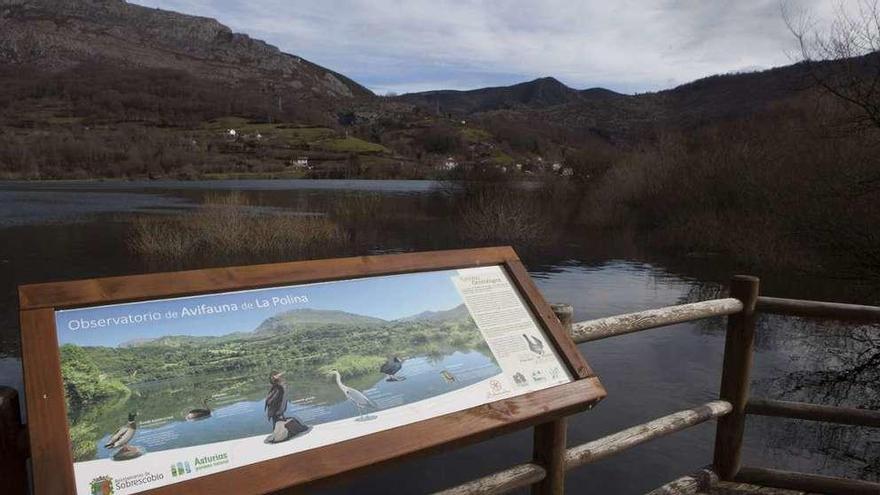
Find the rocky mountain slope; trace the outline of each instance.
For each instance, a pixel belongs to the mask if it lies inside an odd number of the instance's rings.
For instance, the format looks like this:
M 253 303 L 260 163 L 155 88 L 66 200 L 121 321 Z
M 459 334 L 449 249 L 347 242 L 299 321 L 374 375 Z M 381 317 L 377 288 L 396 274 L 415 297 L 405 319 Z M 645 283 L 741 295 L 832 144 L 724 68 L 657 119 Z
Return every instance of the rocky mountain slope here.
M 243 34 L 235 33 L 215 20 L 129 4 L 122 0 L 0 0 L 0 63 L 36 67 L 50 71 L 62 71 L 87 62 L 109 64 L 121 68 L 178 69 L 202 79 L 213 80 L 231 85 L 244 83 L 255 84 L 269 92 L 295 92 L 301 97 L 347 98 L 372 95 L 370 91 L 346 77 L 296 56 L 283 53 L 277 48 Z

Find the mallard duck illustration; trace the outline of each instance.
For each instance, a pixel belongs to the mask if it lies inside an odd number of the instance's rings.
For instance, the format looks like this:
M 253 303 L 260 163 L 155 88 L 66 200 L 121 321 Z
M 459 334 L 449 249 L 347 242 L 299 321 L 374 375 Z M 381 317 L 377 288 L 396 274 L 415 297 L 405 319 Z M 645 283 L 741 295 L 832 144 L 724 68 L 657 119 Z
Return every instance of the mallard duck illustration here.
M 110 449 L 114 449 L 121 448 L 127 444 L 133 437 L 137 429 L 137 425 L 135 419 L 137 414 L 132 412 L 128 416 L 128 420 L 127 424 L 119 428 L 110 438 L 104 447 Z

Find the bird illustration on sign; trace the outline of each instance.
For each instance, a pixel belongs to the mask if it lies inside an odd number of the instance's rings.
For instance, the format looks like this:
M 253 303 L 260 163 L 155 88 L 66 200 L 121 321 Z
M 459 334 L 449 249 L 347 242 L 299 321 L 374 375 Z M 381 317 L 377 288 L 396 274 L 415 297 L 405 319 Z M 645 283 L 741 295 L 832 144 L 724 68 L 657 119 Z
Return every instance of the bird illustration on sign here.
M 364 409 L 370 409 L 377 410 L 379 409 L 378 405 L 363 393 L 351 387 L 347 386 L 342 382 L 340 373 L 335 369 L 330 370 L 330 374 L 334 376 L 338 388 L 342 391 L 346 398 L 356 406 L 358 413 L 358 421 L 364 421 L 375 418 L 375 416 L 364 416 Z
M 268 443 L 277 443 L 285 441 L 310 430 L 310 427 L 302 423 L 298 418 L 292 417 L 287 417 L 285 414 L 288 404 L 286 384 L 283 379 L 283 372 L 272 372 L 269 377 L 270 389 L 265 400 L 264 407 L 269 421 L 273 426 L 273 433 L 264 440 Z

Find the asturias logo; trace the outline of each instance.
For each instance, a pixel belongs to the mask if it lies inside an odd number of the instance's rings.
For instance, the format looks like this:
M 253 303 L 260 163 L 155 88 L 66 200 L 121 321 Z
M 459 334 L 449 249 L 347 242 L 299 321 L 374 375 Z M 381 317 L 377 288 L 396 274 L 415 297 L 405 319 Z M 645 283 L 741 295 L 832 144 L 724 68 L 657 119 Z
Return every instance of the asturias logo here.
M 112 477 L 108 476 L 102 476 L 92 480 L 90 483 L 91 495 L 113 495 L 114 493 L 113 481 Z
M 178 462 L 171 465 L 171 473 L 173 477 L 183 476 L 192 472 L 190 464 L 187 460 L 182 462 Z

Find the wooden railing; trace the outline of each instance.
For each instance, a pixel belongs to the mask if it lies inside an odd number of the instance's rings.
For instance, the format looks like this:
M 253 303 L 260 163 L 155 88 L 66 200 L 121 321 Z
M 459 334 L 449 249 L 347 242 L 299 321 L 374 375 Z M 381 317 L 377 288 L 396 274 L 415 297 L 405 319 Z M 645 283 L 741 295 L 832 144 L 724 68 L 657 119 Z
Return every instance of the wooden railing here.
M 741 437 L 737 440 L 740 444 L 725 451 L 731 457 L 722 460 L 722 466 L 718 466 L 717 434 L 715 466 L 720 478 L 766 486 L 816 493 L 880 495 L 880 483 L 755 467 L 741 467 L 740 460 Z M 880 411 L 819 405 L 749 397 L 747 393 L 734 402 L 734 410 L 742 413 L 731 417 L 743 422 L 745 415 L 761 415 L 851 425 L 880 427 Z M 758 281 L 755 279 L 739 289 L 755 300 L 753 313 L 761 313 L 845 321 L 868 324 L 880 324 L 880 307 L 812 301 L 766 297 L 758 296 Z M 743 354 L 733 357 L 739 361 L 737 368 L 746 370 L 750 367 L 753 350 L 754 317 L 741 322 L 742 327 L 733 330 L 743 347 Z M 729 428 L 741 431 L 744 426 L 736 425 Z M 728 340 L 732 330 L 728 326 Z M 744 377 L 748 378 L 748 371 L 744 371 Z M 719 421 L 719 434 L 722 428 Z
M 730 282 L 730 297 L 637 312 L 571 324 L 572 337 L 578 344 L 645 330 L 720 316 L 728 316 L 720 400 L 672 414 L 575 447 L 565 448 L 563 432 L 560 444 L 550 445 L 535 441 L 533 461 L 504 470 L 441 492 L 448 495 L 464 495 L 507 492 L 513 489 L 531 485 L 533 494 L 562 494 L 564 487 L 563 472 L 616 454 L 642 443 L 674 433 L 712 419 L 718 419 L 713 465 L 701 479 L 685 475 L 651 494 L 696 493 L 714 480 L 734 481 L 772 487 L 833 494 L 880 494 L 879 483 L 752 467 L 741 467 L 742 440 L 747 415 L 765 415 L 864 426 L 880 426 L 880 411 L 750 398 L 749 389 L 756 319 L 759 312 L 793 316 L 832 319 L 869 323 L 880 323 L 880 307 L 763 297 L 759 296 L 759 279 L 748 276 L 736 276 Z M 548 457 L 546 451 L 563 452 L 564 464 L 548 465 L 540 461 Z M 553 307 L 563 324 L 569 323 L 571 310 L 559 305 Z M 547 483 L 554 469 L 553 482 Z
M 533 494 L 563 494 L 565 471 L 609 457 L 641 444 L 714 419 L 718 420 L 712 469 L 676 480 L 652 493 L 674 494 L 695 493 L 713 480 L 735 481 L 779 488 L 834 494 L 880 494 L 880 483 L 822 476 L 762 468 L 741 466 L 742 439 L 747 415 L 762 415 L 863 426 L 880 427 L 880 411 L 827 406 L 749 397 L 749 389 L 756 320 L 758 312 L 793 316 L 844 320 L 866 323 L 880 323 L 880 307 L 761 297 L 758 278 L 738 275 L 732 279 L 729 298 L 680 305 L 576 323 L 572 323 L 572 307 L 567 305 L 553 305 L 556 314 L 578 344 L 644 330 L 720 316 L 728 316 L 720 395 L 721 399 L 680 411 L 571 448 L 566 448 L 566 422 L 565 418 L 535 426 L 532 460 L 440 492 L 447 495 L 496 494 L 531 485 Z M 8 493 L 23 493 L 27 488 L 26 461 L 27 455 L 26 430 L 21 424 L 16 391 L 0 386 L 0 476 Z

